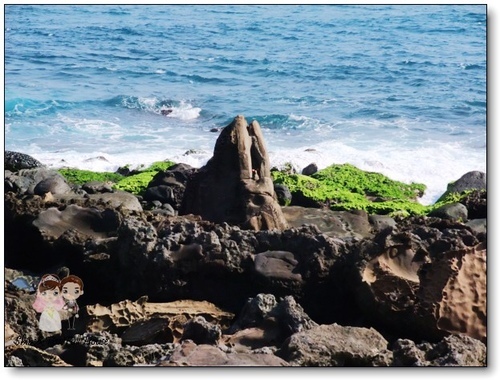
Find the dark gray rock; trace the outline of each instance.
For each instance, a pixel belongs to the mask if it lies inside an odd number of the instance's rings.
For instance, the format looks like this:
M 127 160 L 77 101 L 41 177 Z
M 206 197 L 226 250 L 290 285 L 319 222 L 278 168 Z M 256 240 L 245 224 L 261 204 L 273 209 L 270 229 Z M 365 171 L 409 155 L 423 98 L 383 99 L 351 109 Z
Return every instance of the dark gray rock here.
M 297 273 L 296 268 L 298 262 L 294 257 L 293 253 L 284 251 L 267 251 L 255 255 L 255 272 L 268 280 L 289 281 L 293 282 L 294 281 L 303 282 L 300 273 Z
M 461 203 L 450 203 L 452 204 L 447 204 L 440 207 L 432 211 L 428 216 L 431 216 L 458 221 L 463 221 L 463 222 L 467 221 L 468 215 L 468 211 L 466 207 Z
M 6 173 L 5 178 L 5 188 L 20 194 L 28 194 L 33 195 L 36 186 L 41 182 L 55 177 L 60 179 L 65 182 L 64 178 L 55 170 L 44 168 L 46 167 L 38 167 L 40 168 L 26 169 L 22 169 L 14 173 Z
M 10 151 L 5 151 L 4 160 L 4 169 L 9 170 L 14 172 L 23 169 L 31 169 L 45 166 L 41 162 L 26 154 Z
M 486 188 L 486 173 L 479 171 L 472 171 L 465 174 L 456 181 L 448 185 L 447 192 L 451 193 L 456 192 L 460 193 L 467 190 L 476 190 L 474 189 L 485 190 Z
M 169 321 L 164 318 L 152 318 L 147 320 L 137 322 L 125 330 L 121 336 L 122 344 L 127 345 L 141 346 L 156 343 L 170 343 L 174 340 L 171 332 L 168 328 Z
M 216 345 L 219 341 L 222 335 L 220 326 L 206 321 L 203 316 L 196 316 L 188 321 L 184 326 L 184 328 L 182 336 L 181 341 L 187 340 L 191 340 L 197 344 L 203 344 Z
M 250 328 L 259 327 L 268 329 L 272 326 L 277 326 L 281 343 L 286 338 L 295 333 L 309 329 L 317 325 L 305 312 L 292 296 L 286 296 L 278 303 L 273 294 L 261 294 L 253 298 L 248 299 L 238 318 L 228 331 L 229 334 L 233 334 L 238 331 Z
M 476 234 L 485 234 L 487 231 L 487 220 L 488 219 L 485 218 L 481 219 L 476 219 L 470 220 L 464 224 L 466 225 L 472 229 Z
M 363 211 L 352 212 L 346 211 L 334 211 L 324 208 L 311 208 L 299 206 L 288 206 L 281 209 L 289 225 L 295 227 L 299 227 L 303 225 L 315 225 L 321 233 L 333 238 L 337 238 L 349 240 L 366 238 L 373 236 L 372 226 L 369 221 L 367 213 Z
M 168 169 L 157 173 L 150 182 L 144 194 L 144 199 L 147 201 L 159 201 L 162 203 L 168 203 L 176 210 L 180 209 L 183 199 L 186 185 L 189 179 L 199 170 L 183 163 L 174 165 Z
M 474 190 L 465 197 L 461 199 L 460 203 L 464 204 L 468 211 L 468 219 L 483 219 L 487 218 L 487 190 Z
M 310 176 L 318 171 L 318 166 L 314 163 L 312 163 L 303 168 L 302 173 L 304 175 Z
M 70 205 L 61 211 L 54 206 L 40 213 L 37 218 L 33 221 L 33 225 L 45 234 L 53 238 L 58 238 L 65 232 L 69 230 L 75 230 L 84 235 L 91 236 L 95 238 L 105 238 L 111 233 L 117 231 L 120 221 L 119 216 L 113 210 L 100 211 L 90 208 L 85 208 L 75 205 Z
M 368 329 L 360 327 L 342 326 L 334 324 L 331 325 L 320 325 L 305 331 L 294 334 L 286 340 L 276 354 L 293 365 L 304 366 L 336 367 L 351 366 L 389 366 L 392 360 L 392 355 L 387 349 L 388 343 L 382 335 L 372 328 Z
M 287 337 L 295 333 L 311 329 L 319 325 L 311 319 L 305 312 L 301 306 L 295 300 L 292 296 L 287 296 L 281 301 L 268 313 L 268 317 L 275 318 L 282 331 L 283 335 Z
M 387 215 L 369 215 L 368 220 L 369 218 L 369 222 L 373 227 L 373 229 L 377 232 L 381 231 L 387 228 L 391 228 L 396 226 L 396 221 L 391 217 Z
M 109 193 L 113 192 L 112 183 L 108 182 L 96 181 L 91 181 L 83 185 L 82 184 L 82 189 L 89 194 L 105 193 Z
M 480 341 L 464 335 L 451 335 L 444 338 L 439 343 L 426 343 L 416 344 L 412 341 L 408 339 L 398 339 L 394 344 L 392 348 L 394 360 L 393 366 L 402 366 L 406 367 L 415 366 L 437 367 L 446 366 L 469 367 L 482 367 L 486 366 L 486 346 Z
M 262 323 L 269 313 L 274 309 L 277 304 L 275 297 L 271 294 L 259 294 L 256 296 L 247 300 L 237 319 L 234 324 L 230 327 L 229 332 L 230 334 L 245 328 L 257 326 Z
M 278 201 L 281 206 L 289 206 L 292 200 L 292 195 L 289 189 L 286 185 L 282 184 L 274 184 L 274 190 L 276 194 Z
M 33 191 L 35 195 L 43 196 L 45 194 L 49 192 L 54 195 L 59 194 L 65 194 L 71 192 L 71 187 L 67 183 L 65 179 L 62 175 L 54 175 L 54 176 L 44 179 L 35 186 Z

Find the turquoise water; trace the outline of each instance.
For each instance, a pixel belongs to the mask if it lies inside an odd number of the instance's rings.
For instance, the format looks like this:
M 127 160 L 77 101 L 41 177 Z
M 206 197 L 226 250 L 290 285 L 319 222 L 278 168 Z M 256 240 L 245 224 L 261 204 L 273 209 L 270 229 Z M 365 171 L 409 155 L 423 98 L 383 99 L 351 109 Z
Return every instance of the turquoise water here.
M 321 168 L 333 163 L 349 162 L 365 170 L 378 171 L 398 180 L 423 182 L 429 187 L 421 202 L 432 203 L 446 188 L 446 184 L 470 170 L 486 170 L 486 7 L 479 5 L 314 5 L 210 5 L 121 5 L 6 5 L 5 10 L 5 148 L 29 154 L 53 167 L 70 166 L 95 170 L 114 170 L 121 165 L 147 164 L 156 160 L 171 159 L 200 167 L 210 158 L 217 135 L 211 129 L 225 126 L 238 114 L 258 120 L 263 128 L 272 164 L 278 166 L 290 161 L 298 170 L 314 161 Z M 173 111 L 165 116 L 161 110 Z

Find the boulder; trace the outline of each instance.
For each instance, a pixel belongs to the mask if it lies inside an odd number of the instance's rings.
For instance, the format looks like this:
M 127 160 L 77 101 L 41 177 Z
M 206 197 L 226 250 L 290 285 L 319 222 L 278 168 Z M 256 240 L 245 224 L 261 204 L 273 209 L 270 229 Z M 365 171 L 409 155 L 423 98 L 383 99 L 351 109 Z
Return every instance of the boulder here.
M 433 216 L 441 218 L 450 219 L 460 221 L 467 221 L 468 217 L 468 211 L 466 206 L 461 203 L 454 203 L 446 204 L 432 211 L 428 216 Z
M 318 171 L 318 166 L 314 163 L 312 163 L 303 168 L 301 173 L 304 175 L 310 176 Z
M 110 207 L 116 209 L 120 208 L 126 210 L 139 212 L 143 211 L 142 207 L 139 201 L 136 196 L 132 194 L 125 191 L 115 191 L 111 193 L 107 193 L 93 194 L 88 195 L 88 199 L 101 203 L 105 204 Z
M 464 191 L 471 190 L 486 190 L 486 173 L 479 171 L 471 171 L 466 173 L 456 181 L 448 185 L 447 192 L 452 193 L 460 193 Z
M 219 325 L 207 322 L 203 316 L 196 316 L 188 321 L 184 326 L 184 329 L 181 341 L 190 340 L 198 344 L 205 344 L 216 345 L 219 341 L 221 339 L 222 333 Z
M 144 195 L 144 200 L 149 202 L 158 201 L 164 204 L 169 204 L 176 210 L 180 209 L 184 195 L 186 184 L 198 169 L 194 168 L 189 165 L 180 163 L 172 166 L 166 170 L 158 172 L 149 183 Z
M 5 170 L 8 170 L 14 172 L 23 169 L 32 169 L 45 166 L 41 162 L 26 154 L 10 151 L 5 151 L 4 158 L 4 166 Z
M 279 332 L 274 339 L 276 340 L 281 339 L 282 340 L 297 332 L 304 331 L 317 325 L 305 312 L 292 296 L 286 296 L 278 303 L 273 294 L 261 294 L 248 300 L 233 325 L 228 329 L 227 333 L 232 334 L 240 330 L 257 327 L 269 326 L 274 325 L 274 329 Z
M 292 195 L 289 189 L 286 185 L 282 184 L 274 184 L 274 190 L 276 194 L 277 198 L 278 201 L 281 206 L 289 206 L 292 200 Z
M 243 116 L 239 115 L 220 133 L 216 143 L 213 156 L 203 168 L 188 182 L 180 214 L 199 214 L 203 219 L 219 223 L 225 222 L 240 225 L 245 228 L 256 230 L 285 229 L 287 224 L 275 196 L 273 183 L 270 173 L 269 160 L 262 133 L 259 125 L 255 120 L 249 125 Z
M 57 193 L 67 193 L 69 190 L 69 186 L 62 175 L 55 170 L 44 168 L 46 167 L 37 167 L 30 169 L 21 169 L 16 172 L 6 172 L 4 179 L 6 191 L 12 191 L 21 194 L 34 194 L 42 195 L 51 190 Z M 40 185 L 35 193 L 35 189 L 39 183 Z
M 112 187 L 113 183 L 111 182 L 95 181 L 91 181 L 82 185 L 82 189 L 89 194 L 108 193 L 110 193 L 114 191 Z
M 338 367 L 349 366 L 389 366 L 392 360 L 392 354 L 387 350 L 388 343 L 382 335 L 372 328 L 341 326 L 335 323 L 331 325 L 319 325 L 308 330 L 296 333 L 287 339 L 276 354 L 293 365 L 302 366 Z
M 478 367 L 482 366 L 486 366 L 486 346 L 478 340 L 462 334 L 456 334 L 445 337 L 439 343 L 422 343 L 418 344 L 408 339 L 399 339 L 394 343 L 392 348 L 394 360 L 392 365 L 401 367 L 440 366 Z
M 35 195 L 40 195 L 42 196 L 47 193 L 56 194 L 65 194 L 70 192 L 71 188 L 66 181 L 62 175 L 56 175 L 45 179 L 41 181 L 35 186 L 33 191 Z

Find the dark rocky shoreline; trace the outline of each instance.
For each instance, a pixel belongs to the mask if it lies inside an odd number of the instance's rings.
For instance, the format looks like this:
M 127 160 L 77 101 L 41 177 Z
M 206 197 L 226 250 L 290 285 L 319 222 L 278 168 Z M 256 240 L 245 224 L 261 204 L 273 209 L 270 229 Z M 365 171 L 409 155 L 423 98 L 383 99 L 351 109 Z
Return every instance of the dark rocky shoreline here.
M 371 215 L 361 210 L 342 211 L 296 206 L 279 206 L 269 172 L 269 163 L 258 124 L 247 125 L 242 117 L 222 131 L 210 164 L 200 170 L 177 165 L 158 174 L 151 183 L 150 200 L 110 188 L 106 183 L 90 183 L 80 187 L 66 181 L 59 173 L 20 153 L 6 153 L 5 194 L 5 366 L 380 366 L 486 366 L 486 188 L 471 183 L 477 172 L 461 182 L 469 193 L 454 205 L 428 216 L 405 216 Z M 81 311 L 74 331 L 67 330 L 64 319 L 61 333 L 49 334 L 38 328 L 39 316 L 32 306 L 42 274 L 77 275 L 85 281 L 84 293 L 79 300 Z

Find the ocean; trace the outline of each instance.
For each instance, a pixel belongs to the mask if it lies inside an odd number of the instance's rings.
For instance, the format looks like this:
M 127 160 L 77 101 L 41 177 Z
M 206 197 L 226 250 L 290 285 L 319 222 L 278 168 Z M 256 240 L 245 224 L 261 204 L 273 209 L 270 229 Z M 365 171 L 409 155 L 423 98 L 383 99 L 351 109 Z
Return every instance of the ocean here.
M 332 164 L 350 163 L 364 170 L 379 172 L 399 181 L 424 183 L 428 188 L 420 202 L 431 205 L 446 189 L 448 183 L 473 170 L 486 171 L 487 136 L 486 107 L 486 5 L 5 5 L 5 109 L 5 149 L 25 153 L 54 168 L 67 167 L 111 172 L 124 165 L 135 167 L 166 159 L 201 167 L 212 155 L 218 133 L 211 130 L 226 126 L 238 113 L 261 124 L 272 166 L 280 167 L 289 162 L 299 171 L 313 161 L 320 169 Z

